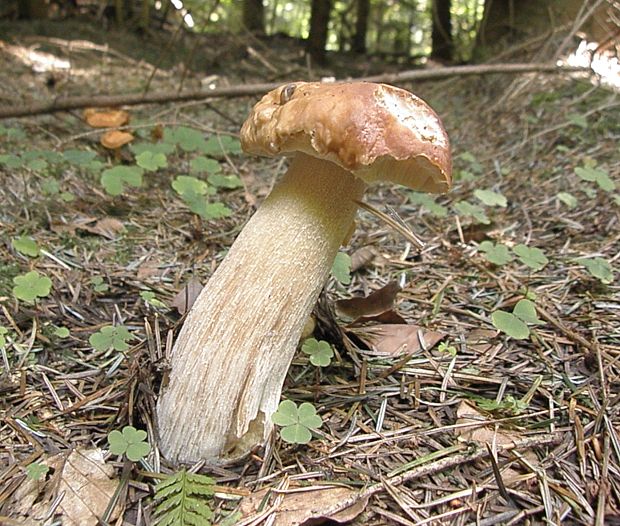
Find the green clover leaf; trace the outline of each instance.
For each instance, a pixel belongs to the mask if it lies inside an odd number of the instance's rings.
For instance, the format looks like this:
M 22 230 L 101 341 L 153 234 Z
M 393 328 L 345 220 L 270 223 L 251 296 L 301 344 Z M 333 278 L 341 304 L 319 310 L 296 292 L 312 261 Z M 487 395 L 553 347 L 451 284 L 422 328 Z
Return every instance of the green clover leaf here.
M 49 166 L 47 161 L 43 159 L 32 159 L 27 163 L 27 167 L 32 170 L 36 172 L 40 172 L 45 170 Z
M 205 146 L 200 150 L 206 155 L 214 156 L 218 157 L 227 154 L 232 154 L 232 155 L 241 153 L 240 141 L 232 137 L 223 135 L 218 137 L 216 136 L 211 137 L 206 141 Z
M 166 142 L 157 143 L 141 142 L 139 143 L 132 143 L 128 146 L 132 152 L 136 157 L 145 152 L 150 152 L 154 154 L 159 153 L 166 155 L 172 154 L 175 150 L 174 144 Z
M 484 252 L 486 260 L 493 264 L 501 266 L 512 261 L 513 257 L 507 246 L 499 243 L 495 244 L 489 241 L 482 241 L 479 245 L 480 250 Z
M 238 176 L 232 175 L 213 174 L 208 176 L 209 183 L 216 187 L 221 188 L 230 189 L 234 189 L 244 186 Z
M 605 284 L 609 284 L 613 281 L 614 277 L 613 269 L 609 262 L 603 258 L 597 257 L 593 258 L 583 258 L 576 260 L 576 261 L 584 266 L 592 276 L 598 279 Z
M 518 244 L 513 249 L 513 251 L 521 262 L 535 271 L 541 270 L 543 268 L 548 264 L 548 259 L 542 250 L 535 247 L 529 247 L 523 244 Z
M 215 174 L 221 171 L 221 165 L 217 160 L 208 158 L 204 156 L 197 156 L 191 160 L 190 165 L 190 172 L 207 173 L 211 174 Z
M 63 339 L 69 337 L 70 335 L 70 330 L 66 327 L 55 327 L 53 334 L 59 338 Z
M 46 195 L 57 195 L 60 191 L 60 185 L 58 181 L 54 179 L 48 178 L 41 182 L 41 188 L 42 192 Z
M 438 217 L 446 217 L 448 213 L 448 209 L 444 206 L 437 203 L 434 198 L 429 195 L 424 193 L 414 192 L 408 192 L 408 198 L 411 203 L 426 208 L 433 216 Z
M 136 156 L 136 161 L 137 165 L 144 169 L 148 171 L 154 172 L 161 168 L 164 168 L 168 166 L 166 155 L 163 153 L 146 150 Z
M 280 435 L 285 442 L 296 444 L 307 444 L 312 438 L 311 430 L 319 428 L 322 424 L 322 420 L 320 416 L 316 414 L 316 409 L 312 404 L 305 402 L 298 407 L 293 401 L 287 400 L 280 403 L 278 409 L 272 416 L 273 423 L 281 427 Z
M 472 204 L 467 201 L 460 201 L 453 204 L 454 209 L 461 215 L 472 217 L 478 222 L 484 224 L 490 224 L 491 222 L 487 216 L 484 210 L 481 206 Z
M 13 293 L 16 298 L 28 302 L 33 302 L 39 297 L 44 297 L 48 296 L 51 290 L 52 282 L 49 278 L 35 271 L 31 271 L 24 275 L 17 276 L 13 278 L 13 281 L 16 286 L 13 289 Z
M 347 254 L 343 252 L 339 252 L 336 256 L 334 262 L 332 266 L 331 273 L 337 281 L 344 285 L 347 285 L 351 283 L 351 257 Z
M 93 286 L 94 291 L 100 293 L 98 292 L 103 292 L 108 291 L 109 287 L 104 281 L 103 277 L 99 276 L 95 276 L 91 278 L 90 282 Z
M 201 217 L 205 220 L 217 219 L 230 216 L 232 214 L 232 210 L 220 202 L 210 203 L 207 202 L 203 196 L 193 196 L 187 195 L 183 197 L 190 210 Z
M 4 165 L 7 168 L 12 169 L 21 167 L 24 161 L 18 156 L 11 154 L 0 154 L 0 165 Z
M 522 339 L 527 339 L 530 333 L 529 329 L 525 323 L 515 315 L 504 311 L 499 310 L 492 313 L 491 317 L 493 325 L 502 332 L 515 339 L 521 340 Z
M 528 299 L 522 299 L 517 303 L 513 309 L 513 314 L 521 320 L 526 323 L 533 324 L 543 324 L 544 322 L 538 318 L 534 302 Z
M 74 164 L 79 166 L 83 166 L 88 165 L 94 160 L 96 156 L 96 152 L 81 150 L 71 149 L 63 152 L 63 156 L 65 161 L 70 164 Z
M 559 200 L 570 208 L 574 208 L 576 207 L 578 203 L 577 199 L 574 195 L 567 192 L 561 192 L 556 195 Z
M 140 187 L 142 184 L 142 179 L 143 169 L 138 166 L 115 166 L 115 167 L 104 170 L 101 176 L 101 183 L 107 193 L 113 196 L 117 196 L 123 193 L 126 185 L 134 187 Z
M 600 188 L 606 192 L 612 192 L 615 188 L 615 184 L 606 171 L 600 168 L 597 168 L 592 165 L 581 167 L 575 167 L 575 174 L 584 181 L 595 182 Z
M 182 197 L 189 196 L 189 197 L 202 196 L 209 193 L 209 188 L 207 183 L 195 177 L 189 176 L 177 176 L 171 184 L 172 188 Z
M 49 466 L 37 462 L 33 462 L 26 467 L 26 471 L 27 477 L 33 480 L 39 480 L 47 474 L 49 470 Z
M 109 449 L 112 454 L 119 455 L 125 454 L 129 460 L 136 462 L 147 456 L 152 447 L 145 440 L 148 434 L 143 430 L 138 430 L 132 426 L 125 426 L 122 431 L 114 430 L 108 434 Z
M 503 207 L 507 207 L 507 199 L 503 194 L 499 193 L 489 190 L 478 189 L 474 191 L 474 196 L 486 205 L 494 207 L 496 206 Z
M 159 300 L 155 297 L 155 293 L 151 291 L 141 291 L 140 296 L 145 302 L 155 307 L 161 308 L 165 308 L 167 307 L 165 303 Z
M 28 236 L 20 236 L 12 240 L 12 244 L 13 248 L 22 254 L 32 257 L 38 257 L 40 254 L 40 250 L 35 240 Z
M 187 152 L 198 151 L 202 151 L 205 149 L 206 143 L 202 132 L 186 127 L 164 129 L 164 142 L 178 145 L 183 150 Z
M 116 326 L 108 326 L 104 327 L 99 331 L 92 334 L 89 338 L 89 342 L 95 350 L 102 352 L 112 348 L 118 351 L 126 351 L 129 347 L 127 341 L 131 339 L 132 335 L 126 327 L 121 325 Z
M 8 332 L 8 330 L 6 327 L 2 326 L 0 326 L 0 348 L 3 348 L 6 344 L 6 340 L 5 336 Z
M 334 354 L 333 349 L 327 341 L 318 341 L 314 338 L 310 338 L 305 340 L 302 346 L 302 352 L 309 355 L 309 359 L 312 364 L 318 367 L 325 367 L 329 365 Z

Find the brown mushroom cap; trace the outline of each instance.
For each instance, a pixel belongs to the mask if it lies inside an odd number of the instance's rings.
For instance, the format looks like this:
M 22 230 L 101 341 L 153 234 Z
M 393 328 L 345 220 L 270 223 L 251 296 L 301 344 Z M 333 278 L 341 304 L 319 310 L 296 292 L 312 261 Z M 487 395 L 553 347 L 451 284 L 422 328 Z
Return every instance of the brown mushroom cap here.
M 86 108 L 83 113 L 85 119 L 88 125 L 94 128 L 119 127 L 129 123 L 130 116 L 128 112 L 123 110 L 99 110 L 92 108 Z
M 112 130 L 103 134 L 100 140 L 101 144 L 106 148 L 111 149 L 117 149 L 130 142 L 135 138 L 131 133 L 117 130 Z
M 357 82 L 332 84 L 297 82 L 280 87 L 266 94 L 254 107 L 241 130 L 241 145 L 247 153 L 266 156 L 274 156 L 298 151 L 334 162 L 367 182 L 390 181 L 417 190 L 440 193 L 448 190 L 451 185 L 451 156 L 448 136 L 438 116 L 426 103 L 408 91 L 384 84 Z

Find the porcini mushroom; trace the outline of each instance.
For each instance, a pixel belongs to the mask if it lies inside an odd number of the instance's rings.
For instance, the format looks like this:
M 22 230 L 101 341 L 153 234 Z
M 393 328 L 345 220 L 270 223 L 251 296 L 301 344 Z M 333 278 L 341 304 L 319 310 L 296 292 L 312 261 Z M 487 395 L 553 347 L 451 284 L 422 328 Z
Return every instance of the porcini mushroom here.
M 271 416 L 278 407 L 282 386 L 304 325 L 326 281 L 335 256 L 355 216 L 357 204 L 369 182 L 390 181 L 423 191 L 446 192 L 451 184 L 451 161 L 448 138 L 439 118 L 427 104 L 409 92 L 385 84 L 359 83 L 325 84 L 297 82 L 268 92 L 255 106 L 241 130 L 241 144 L 246 153 L 270 156 L 292 154 L 291 166 L 242 231 L 195 302 L 181 330 L 172 352 L 169 382 L 157 404 L 160 449 L 169 460 L 226 463 L 241 458 L 267 439 L 272 429 Z

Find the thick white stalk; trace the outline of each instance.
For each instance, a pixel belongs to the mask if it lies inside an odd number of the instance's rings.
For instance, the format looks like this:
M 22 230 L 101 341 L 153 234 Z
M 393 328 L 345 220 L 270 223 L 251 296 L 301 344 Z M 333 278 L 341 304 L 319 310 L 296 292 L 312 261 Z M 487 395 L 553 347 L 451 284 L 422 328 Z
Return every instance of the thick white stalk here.
M 170 378 L 157 407 L 160 447 L 163 453 L 170 461 L 195 461 L 203 459 L 211 463 L 224 463 L 241 458 L 267 439 L 272 429 L 271 416 L 279 404 L 281 389 L 303 327 L 328 276 L 334 258 L 355 216 L 356 206 L 353 201 L 361 198 L 366 184 L 332 163 L 300 154 L 294 160 L 289 170 L 241 232 L 228 253 L 197 299 L 182 328 L 173 351 Z

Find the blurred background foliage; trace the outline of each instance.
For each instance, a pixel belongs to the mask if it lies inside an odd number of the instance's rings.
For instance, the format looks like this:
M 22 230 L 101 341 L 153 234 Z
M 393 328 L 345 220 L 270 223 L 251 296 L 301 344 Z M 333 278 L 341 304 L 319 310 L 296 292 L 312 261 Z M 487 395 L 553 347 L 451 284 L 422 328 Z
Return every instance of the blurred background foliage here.
M 397 61 L 402 57 L 418 59 L 422 62 L 429 58 L 445 63 L 464 63 L 487 56 L 496 43 L 562 27 L 573 21 L 585 3 L 581 0 L 12 0 L 4 0 L 7 4 L 0 12 L 0 18 L 57 19 L 88 17 L 102 20 L 107 27 L 114 25 L 137 31 L 168 28 L 199 33 L 224 33 L 241 34 L 249 32 L 259 37 L 275 36 L 303 40 L 311 56 L 320 64 L 330 51 L 377 55 Z

